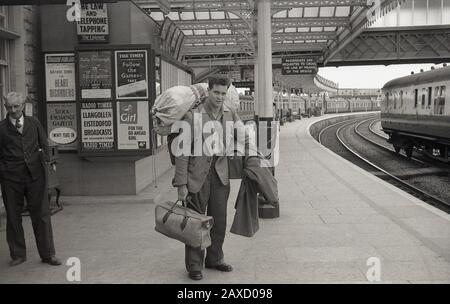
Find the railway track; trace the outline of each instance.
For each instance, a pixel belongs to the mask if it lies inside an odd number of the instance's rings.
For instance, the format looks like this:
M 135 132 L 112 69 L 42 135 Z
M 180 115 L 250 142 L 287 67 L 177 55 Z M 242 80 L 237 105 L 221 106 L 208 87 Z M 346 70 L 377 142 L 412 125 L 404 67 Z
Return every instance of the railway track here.
M 447 212 L 450 213 L 450 191 L 446 190 L 450 182 L 450 170 L 443 169 L 432 167 L 427 163 L 417 159 L 412 161 L 402 155 L 396 154 L 396 152 L 386 144 L 383 143 L 386 139 L 378 135 L 374 135 L 370 129 L 378 118 L 374 117 L 367 119 L 353 119 L 349 121 L 340 122 L 329 126 L 321 130 L 318 136 L 318 141 L 329 149 L 369 172 L 403 190 L 427 203 Z

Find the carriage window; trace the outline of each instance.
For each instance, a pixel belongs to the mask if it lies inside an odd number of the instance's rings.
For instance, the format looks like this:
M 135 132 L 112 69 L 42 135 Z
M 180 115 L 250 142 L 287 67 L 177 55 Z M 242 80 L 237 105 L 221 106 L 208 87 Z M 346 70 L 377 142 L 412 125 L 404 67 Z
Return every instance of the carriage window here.
M 389 93 L 386 93 L 385 97 L 386 95 L 386 108 L 390 107 L 389 106 Z
M 425 108 L 426 92 L 426 88 L 423 88 L 422 90 L 422 94 L 421 105 L 422 109 Z
M 418 100 L 418 89 L 416 89 L 414 90 L 415 96 L 414 108 L 417 108 Z
M 427 108 L 431 108 L 432 92 L 432 87 L 428 87 L 428 103 Z
M 397 107 L 397 92 L 395 92 L 393 93 L 394 99 L 394 109 L 398 108 Z
M 438 115 L 442 115 L 444 114 L 445 102 L 445 92 L 446 88 L 445 86 L 441 86 L 440 88 L 439 95 L 436 99 L 435 110 L 434 108 L 434 113 Z
M 403 108 L 403 91 L 400 91 L 400 108 Z

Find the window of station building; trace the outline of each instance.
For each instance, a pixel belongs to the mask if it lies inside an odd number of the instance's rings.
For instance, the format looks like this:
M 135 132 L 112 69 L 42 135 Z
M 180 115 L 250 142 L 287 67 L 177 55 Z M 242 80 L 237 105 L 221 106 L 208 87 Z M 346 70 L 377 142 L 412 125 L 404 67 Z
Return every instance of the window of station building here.
M 6 111 L 4 107 L 4 98 L 1 97 L 5 96 L 8 92 L 9 88 L 9 78 L 8 55 L 8 41 L 3 39 L 0 39 L 0 119 L 2 119 L 7 116 L 6 115 Z
M 0 6 L 0 28 L 7 28 L 8 26 L 8 7 L 4 6 Z

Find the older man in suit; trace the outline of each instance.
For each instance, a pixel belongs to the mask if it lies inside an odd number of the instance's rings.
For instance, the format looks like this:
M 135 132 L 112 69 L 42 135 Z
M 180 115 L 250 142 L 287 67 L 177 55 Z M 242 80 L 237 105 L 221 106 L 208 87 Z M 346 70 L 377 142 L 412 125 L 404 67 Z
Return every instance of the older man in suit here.
M 202 150 L 200 155 L 183 155 L 175 157 L 175 175 L 172 185 L 178 188 L 178 199 L 184 201 L 189 197 L 187 201 L 188 206 L 200 212 L 210 214 L 214 219 L 214 224 L 211 230 L 211 246 L 206 249 L 206 260 L 205 256 L 205 250 L 185 246 L 185 263 L 190 279 L 199 280 L 203 279 L 202 270 L 205 261 L 205 267 L 227 272 L 232 271 L 232 266 L 224 262 L 223 244 L 226 228 L 227 203 L 230 191 L 226 140 L 225 136 L 221 136 L 214 148 L 214 141 L 200 147 L 211 146 L 210 151 Z M 192 140 L 192 146 L 200 139 L 204 143 L 207 138 L 203 132 L 203 126 L 209 123 L 210 126 L 220 124 L 224 134 L 227 122 L 232 123 L 240 121 L 239 116 L 231 109 L 223 105 L 229 84 L 229 80 L 220 76 L 214 76 L 209 79 L 208 97 L 205 102 L 187 112 L 183 119 L 191 126 Z M 193 131 L 200 126 L 200 137 L 198 132 Z M 211 131 L 210 136 L 215 132 Z
M 48 143 L 46 135 L 42 126 L 37 119 L 25 116 L 23 112 L 25 104 L 25 100 L 22 94 L 15 92 L 10 92 L 5 99 L 5 107 L 8 113 L 6 119 L 0 122 L 0 178 L 2 194 L 7 216 L 7 240 L 12 260 L 9 266 L 16 266 L 26 261 L 26 248 L 21 214 L 24 206 L 24 198 L 26 198 L 38 249 L 42 262 L 52 265 L 61 265 L 60 261 L 55 257 L 55 253 L 47 192 L 42 150 L 46 158 L 48 155 Z

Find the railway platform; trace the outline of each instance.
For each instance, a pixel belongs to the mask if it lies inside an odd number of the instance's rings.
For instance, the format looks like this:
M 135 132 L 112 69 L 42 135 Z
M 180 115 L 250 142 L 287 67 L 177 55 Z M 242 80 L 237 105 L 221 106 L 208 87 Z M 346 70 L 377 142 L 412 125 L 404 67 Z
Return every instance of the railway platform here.
M 233 180 L 228 208 L 228 227 L 224 246 L 225 258 L 235 269 L 228 274 L 206 269 L 202 281 L 193 281 L 188 278 L 184 266 L 184 246 L 180 242 L 169 239 L 154 231 L 154 201 L 173 200 L 177 192 L 169 185 L 173 172 L 169 171 L 160 179 L 137 196 L 85 197 L 61 197 L 65 209 L 52 217 L 57 254 L 64 262 L 71 257 L 77 257 L 81 264 L 81 283 L 266 283 L 450 283 L 450 215 L 426 204 L 366 172 L 319 145 L 308 133 L 308 126 L 316 121 L 338 115 L 327 115 L 283 124 L 280 135 L 280 161 L 275 170 L 280 195 L 280 218 L 260 220 L 260 230 L 251 238 L 231 234 L 229 230 L 234 216 L 234 204 L 241 181 Z M 69 283 L 65 276 L 70 266 L 52 267 L 39 262 L 29 218 L 24 218 L 28 251 L 28 261 L 16 267 L 8 267 L 9 256 L 4 228 L 0 234 L 0 283 Z

